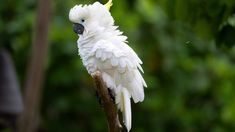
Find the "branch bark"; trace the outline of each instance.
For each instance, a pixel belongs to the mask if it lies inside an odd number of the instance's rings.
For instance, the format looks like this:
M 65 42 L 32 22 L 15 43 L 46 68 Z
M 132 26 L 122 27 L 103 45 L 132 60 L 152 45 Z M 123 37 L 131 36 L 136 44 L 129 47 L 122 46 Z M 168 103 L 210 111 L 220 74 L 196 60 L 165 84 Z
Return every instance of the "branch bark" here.
M 96 91 L 97 91 L 102 103 L 105 114 L 107 119 L 109 132 L 121 132 L 122 130 L 122 125 L 120 123 L 118 115 L 118 112 L 115 104 L 111 98 L 109 94 L 108 89 L 104 82 L 103 81 L 102 76 L 101 78 L 101 73 L 98 71 L 92 76 L 95 82 L 96 86 Z

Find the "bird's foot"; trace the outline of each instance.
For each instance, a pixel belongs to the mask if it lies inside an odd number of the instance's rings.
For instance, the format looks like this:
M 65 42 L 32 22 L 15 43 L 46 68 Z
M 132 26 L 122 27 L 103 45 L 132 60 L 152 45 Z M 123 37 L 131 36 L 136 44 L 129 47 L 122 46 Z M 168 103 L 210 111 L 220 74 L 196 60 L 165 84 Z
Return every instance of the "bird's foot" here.
M 110 97 L 110 99 L 111 99 L 114 104 L 115 102 L 115 98 L 114 94 L 111 89 L 108 88 L 108 93 Z M 103 107 L 103 102 L 97 91 L 96 90 L 95 94 L 98 101 L 101 107 L 102 105 Z
M 114 104 L 115 102 L 115 98 L 114 94 L 112 90 L 108 88 L 108 92 L 112 101 L 113 101 Z
M 103 107 L 103 103 L 102 100 L 97 91 L 95 91 L 95 94 L 98 101 L 101 107 Z

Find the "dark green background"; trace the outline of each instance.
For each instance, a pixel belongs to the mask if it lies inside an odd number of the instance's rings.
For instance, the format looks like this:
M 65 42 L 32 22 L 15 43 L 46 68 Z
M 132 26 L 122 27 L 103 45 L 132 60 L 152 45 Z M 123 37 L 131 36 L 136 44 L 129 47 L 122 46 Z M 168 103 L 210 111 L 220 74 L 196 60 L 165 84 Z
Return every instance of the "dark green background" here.
M 235 131 L 235 49 L 235 0 L 128 0 L 114 0 L 114 6 L 110 9 L 116 23 L 128 38 L 129 44 L 137 53 L 143 61 L 144 77 L 148 85 L 148 89 L 145 89 L 146 97 L 143 103 L 132 104 L 133 118 L 132 132 L 230 132 Z M 105 116 L 97 101 L 93 87 L 93 81 L 83 66 L 77 52 L 76 42 L 78 38 L 72 31 L 72 25 L 68 19 L 68 15 L 70 8 L 77 4 L 85 3 L 90 4 L 95 1 L 67 0 L 54 0 L 53 5 L 53 11 L 50 25 L 49 38 L 50 47 L 46 62 L 46 74 L 41 109 L 41 130 L 48 132 L 83 132 L 87 131 L 102 132 L 107 131 Z M 31 46 L 34 32 L 36 9 L 36 1 L 32 0 L 6 0 L 0 4 L 0 40 L 1 46 L 7 47 L 12 53 L 21 85 L 25 82 L 26 67 L 31 54 Z

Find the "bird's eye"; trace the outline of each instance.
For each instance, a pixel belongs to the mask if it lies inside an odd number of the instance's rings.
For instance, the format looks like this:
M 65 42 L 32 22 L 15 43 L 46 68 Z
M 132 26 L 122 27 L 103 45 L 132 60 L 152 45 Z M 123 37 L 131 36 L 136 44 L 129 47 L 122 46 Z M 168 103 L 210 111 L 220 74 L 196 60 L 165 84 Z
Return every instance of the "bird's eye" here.
M 83 19 L 81 19 L 81 22 L 85 22 L 85 20 Z

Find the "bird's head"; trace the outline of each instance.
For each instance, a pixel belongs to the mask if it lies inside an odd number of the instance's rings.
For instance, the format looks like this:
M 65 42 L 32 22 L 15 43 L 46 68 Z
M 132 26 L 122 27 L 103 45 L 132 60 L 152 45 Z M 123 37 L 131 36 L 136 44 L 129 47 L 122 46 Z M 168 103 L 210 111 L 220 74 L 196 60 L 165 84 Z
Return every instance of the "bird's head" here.
M 80 36 L 85 34 L 92 33 L 99 31 L 103 31 L 101 30 L 107 28 L 114 24 L 114 21 L 109 11 L 109 10 L 112 5 L 112 0 L 109 0 L 107 4 L 104 5 L 98 2 L 96 2 L 90 5 L 76 5 L 72 8 L 70 9 L 69 16 L 70 21 L 73 23 L 73 28 L 74 32 Z

